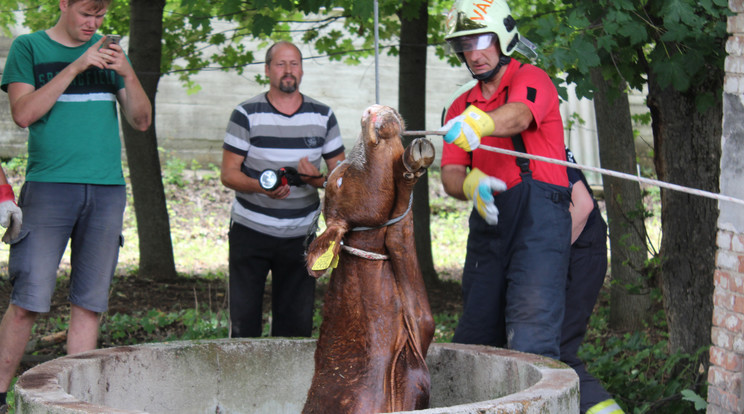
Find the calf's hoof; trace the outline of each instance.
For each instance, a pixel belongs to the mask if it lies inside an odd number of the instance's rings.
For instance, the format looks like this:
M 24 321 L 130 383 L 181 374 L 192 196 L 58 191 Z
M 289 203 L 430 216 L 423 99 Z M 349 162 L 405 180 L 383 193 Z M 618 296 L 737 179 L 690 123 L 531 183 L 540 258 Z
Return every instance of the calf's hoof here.
M 406 173 L 406 178 L 414 178 L 408 175 L 412 175 L 419 178 L 434 161 L 435 157 L 435 150 L 434 146 L 428 138 L 415 138 L 405 150 L 403 157 L 403 162 L 408 173 Z

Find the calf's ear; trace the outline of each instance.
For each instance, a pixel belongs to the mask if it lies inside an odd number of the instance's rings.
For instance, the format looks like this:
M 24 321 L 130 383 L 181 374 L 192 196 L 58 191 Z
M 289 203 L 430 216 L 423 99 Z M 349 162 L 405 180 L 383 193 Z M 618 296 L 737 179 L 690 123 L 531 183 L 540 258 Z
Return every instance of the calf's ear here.
M 328 224 L 326 230 L 311 243 L 307 250 L 306 259 L 307 269 L 311 276 L 319 278 L 329 270 L 335 268 L 338 264 L 341 241 L 346 231 L 346 226 L 335 224 Z

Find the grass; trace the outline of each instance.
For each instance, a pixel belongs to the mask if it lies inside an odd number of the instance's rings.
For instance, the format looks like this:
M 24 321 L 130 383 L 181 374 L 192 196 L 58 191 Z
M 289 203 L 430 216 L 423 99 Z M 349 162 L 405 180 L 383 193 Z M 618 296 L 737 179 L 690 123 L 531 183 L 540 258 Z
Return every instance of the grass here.
M 432 243 L 432 254 L 435 266 L 441 279 L 446 280 L 459 280 L 465 258 L 464 249 L 466 245 L 468 232 L 468 220 L 471 208 L 469 202 L 461 201 L 446 195 L 441 185 L 440 172 L 436 170 L 431 170 L 429 177 L 431 217 L 430 228 Z

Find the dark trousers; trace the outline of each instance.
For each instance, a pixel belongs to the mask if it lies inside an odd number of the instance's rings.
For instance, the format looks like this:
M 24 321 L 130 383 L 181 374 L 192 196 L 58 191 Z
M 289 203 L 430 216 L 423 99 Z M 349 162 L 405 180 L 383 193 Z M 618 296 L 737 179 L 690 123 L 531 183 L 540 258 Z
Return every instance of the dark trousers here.
M 463 314 L 458 324 L 453 342 L 510 347 L 508 348 L 559 359 L 560 332 L 565 302 L 565 284 L 569 258 L 571 221 L 568 209 L 570 197 L 569 189 L 533 180 L 529 174 L 523 174 L 523 182 L 496 196 L 496 205 L 499 210 L 499 224 L 490 227 L 475 211 L 471 214 L 466 260 L 463 275 Z
M 305 266 L 304 245 L 305 237 L 293 238 L 278 238 L 257 232 L 237 223 L 233 222 L 229 232 L 229 305 L 232 337 L 260 337 L 262 332 L 262 305 L 267 275 L 271 271 L 272 291 L 272 312 L 271 335 L 287 337 L 311 337 L 315 286 L 315 279 L 308 274 Z
M 578 350 L 585 336 L 589 319 L 592 313 L 607 271 L 607 226 L 596 208 L 592 220 L 587 225 L 577 240 L 572 246 L 566 290 L 566 300 L 565 315 L 562 327 L 560 359 L 575 370 L 580 380 L 580 410 L 582 414 L 596 404 L 611 398 L 609 394 L 595 377 L 588 373 L 583 362 L 577 355 Z

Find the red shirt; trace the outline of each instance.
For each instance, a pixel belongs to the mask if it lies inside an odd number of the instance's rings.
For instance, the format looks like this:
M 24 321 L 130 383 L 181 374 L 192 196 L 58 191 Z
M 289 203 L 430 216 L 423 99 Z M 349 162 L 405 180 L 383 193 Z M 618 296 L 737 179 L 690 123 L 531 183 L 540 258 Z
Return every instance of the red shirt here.
M 521 133 L 527 153 L 565 161 L 564 130 L 559 108 L 559 99 L 557 91 L 550 78 L 544 71 L 530 64 L 524 64 L 512 59 L 499 84 L 497 92 L 488 100 L 483 97 L 479 83 L 473 88 L 459 96 L 448 109 L 445 122 L 459 115 L 471 104 L 487 112 L 495 109 L 507 103 L 520 102 L 528 106 L 534 119 L 529 128 Z M 479 169 L 486 174 L 503 180 L 509 188 L 521 182 L 520 171 L 514 156 L 497 153 L 478 148 L 470 154 L 453 144 L 444 143 L 441 163 L 442 167 L 449 164 L 468 166 Z M 530 168 L 534 179 L 549 183 L 567 187 L 568 183 L 565 166 L 530 159 Z M 488 136 L 482 137 L 481 144 L 514 151 L 511 137 L 499 137 Z

